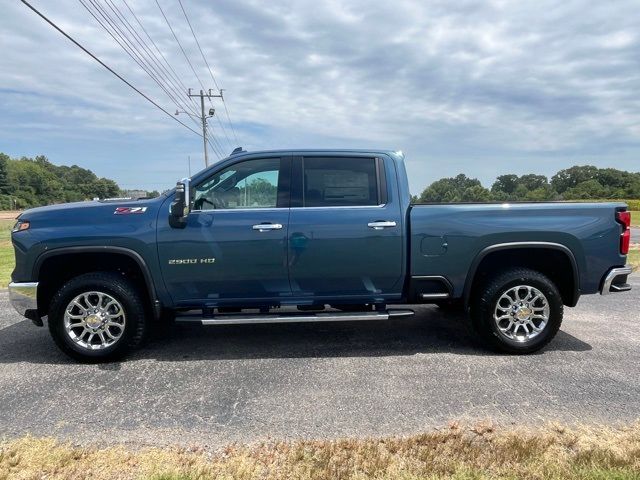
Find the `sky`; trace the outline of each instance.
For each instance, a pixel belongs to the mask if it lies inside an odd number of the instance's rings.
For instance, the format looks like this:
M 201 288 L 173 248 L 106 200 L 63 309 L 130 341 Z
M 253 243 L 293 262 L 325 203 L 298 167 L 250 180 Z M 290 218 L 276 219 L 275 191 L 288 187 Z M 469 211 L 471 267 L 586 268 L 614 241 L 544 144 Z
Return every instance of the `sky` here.
M 215 137 L 225 157 L 238 143 L 248 150 L 291 148 L 370 148 L 404 151 L 412 190 L 415 195 L 437 178 L 465 173 L 489 186 L 498 174 L 549 174 L 578 163 L 640 171 L 640 14 L 637 0 L 601 2 L 583 0 L 485 1 L 376 1 L 298 0 L 292 1 L 182 0 L 185 9 L 218 85 L 223 88 L 233 127 L 228 122 L 219 98 L 212 101 L 219 119 L 210 119 Z M 166 189 L 187 174 L 190 155 L 192 174 L 204 166 L 201 138 L 169 118 L 85 54 L 17 0 L 0 6 L 0 151 L 15 157 L 43 154 L 56 164 L 76 164 L 117 181 L 123 188 Z M 215 88 L 177 0 L 158 0 L 196 73 L 196 78 L 154 0 L 83 0 L 87 4 L 114 8 L 137 27 L 129 5 L 187 89 Z M 33 5 L 171 114 L 177 106 L 123 50 L 77 0 L 32 0 Z M 176 117 L 198 130 L 184 113 Z

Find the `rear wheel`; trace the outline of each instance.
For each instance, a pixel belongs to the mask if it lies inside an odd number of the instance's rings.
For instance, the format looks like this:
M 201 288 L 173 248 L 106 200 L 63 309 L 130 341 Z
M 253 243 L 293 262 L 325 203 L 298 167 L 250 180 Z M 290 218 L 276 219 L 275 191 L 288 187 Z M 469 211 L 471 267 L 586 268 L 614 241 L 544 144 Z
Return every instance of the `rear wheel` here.
M 141 343 L 145 336 L 147 329 L 146 315 L 142 298 L 136 287 L 120 274 L 108 272 L 96 272 L 82 275 L 69 281 L 54 295 L 49 309 L 48 326 L 55 342 L 62 351 L 76 360 L 87 362 L 95 362 L 115 360 L 123 356 L 131 349 Z
M 479 337 L 491 348 L 508 353 L 521 354 L 532 353 L 542 348 L 552 340 L 560 328 L 563 316 L 563 302 L 558 290 L 554 283 L 541 273 L 528 269 L 512 269 L 492 278 L 482 287 L 472 302 L 471 309 L 472 324 Z

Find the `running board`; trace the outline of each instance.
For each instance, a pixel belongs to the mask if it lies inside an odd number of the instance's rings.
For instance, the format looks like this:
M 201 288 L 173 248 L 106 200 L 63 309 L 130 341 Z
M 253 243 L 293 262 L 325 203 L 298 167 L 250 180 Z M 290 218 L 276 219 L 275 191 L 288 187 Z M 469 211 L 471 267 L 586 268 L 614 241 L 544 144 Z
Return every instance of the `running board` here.
M 218 315 L 208 318 L 193 315 L 177 316 L 175 321 L 184 322 L 199 322 L 203 325 L 228 325 L 251 324 L 286 323 L 321 322 L 356 321 L 365 321 L 384 320 L 408 317 L 414 315 L 414 311 L 406 309 L 393 309 L 395 310 L 364 312 L 349 312 L 311 313 L 299 314 L 295 313 L 289 314 L 260 314 L 252 315 L 234 314 Z

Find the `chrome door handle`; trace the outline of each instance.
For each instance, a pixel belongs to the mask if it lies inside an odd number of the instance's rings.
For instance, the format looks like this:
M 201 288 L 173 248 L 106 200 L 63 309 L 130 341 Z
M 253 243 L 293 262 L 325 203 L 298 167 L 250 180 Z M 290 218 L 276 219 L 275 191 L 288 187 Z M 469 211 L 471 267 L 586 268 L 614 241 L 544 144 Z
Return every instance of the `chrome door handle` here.
M 381 230 L 385 228 L 395 227 L 397 225 L 395 221 L 374 221 L 376 222 L 372 222 L 368 223 L 368 227 L 377 230 Z
M 252 229 L 261 232 L 263 232 L 271 230 L 278 230 L 283 228 L 282 224 L 274 223 L 262 223 L 264 224 L 259 224 L 253 225 Z

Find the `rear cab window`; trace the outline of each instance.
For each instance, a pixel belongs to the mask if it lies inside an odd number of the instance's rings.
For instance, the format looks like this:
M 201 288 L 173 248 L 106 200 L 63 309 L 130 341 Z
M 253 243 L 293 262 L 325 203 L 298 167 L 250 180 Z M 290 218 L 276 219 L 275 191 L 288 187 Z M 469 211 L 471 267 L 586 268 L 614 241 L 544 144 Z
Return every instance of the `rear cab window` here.
M 376 206 L 383 203 L 381 192 L 380 171 L 380 164 L 379 159 L 358 157 L 304 157 L 302 161 L 302 195 L 301 202 L 303 207 L 369 206 Z

